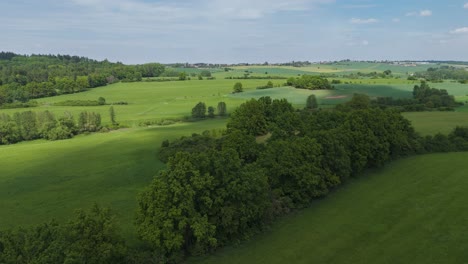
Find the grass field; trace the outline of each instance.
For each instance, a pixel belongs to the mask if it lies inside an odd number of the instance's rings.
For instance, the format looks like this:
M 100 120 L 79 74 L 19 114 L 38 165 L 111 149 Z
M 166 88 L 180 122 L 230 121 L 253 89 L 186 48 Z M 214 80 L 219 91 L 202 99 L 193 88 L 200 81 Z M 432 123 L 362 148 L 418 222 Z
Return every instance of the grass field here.
M 224 129 L 226 119 L 216 119 L 208 121 L 180 124 L 164 127 L 119 130 L 109 133 L 98 133 L 86 136 L 82 135 L 69 140 L 57 141 L 35 141 L 0 147 L 0 209 L 0 230 L 20 225 L 25 226 L 44 222 L 54 218 L 60 220 L 69 219 L 77 208 L 88 208 L 95 202 L 105 206 L 109 206 L 116 211 L 124 236 L 134 238 L 133 223 L 137 195 L 151 180 L 163 166 L 156 156 L 162 140 L 177 138 L 184 135 L 189 136 L 193 133 L 200 133 L 205 130 Z
M 104 123 L 109 123 L 108 105 L 104 106 L 85 107 L 53 106 L 53 103 L 68 100 L 96 100 L 100 97 L 104 97 L 108 103 L 123 101 L 128 102 L 128 105 L 118 105 L 114 106 L 117 117 L 117 121 L 131 126 L 146 120 L 159 120 L 167 118 L 180 118 L 191 115 L 191 109 L 200 101 L 205 102 L 208 106 L 212 106 L 216 107 L 218 102 L 225 101 L 229 112 L 244 101 L 226 96 L 231 93 L 236 80 L 203 80 L 205 81 L 191 80 L 193 81 L 175 82 L 149 82 L 127 83 L 119 83 L 103 87 L 92 89 L 86 92 L 39 99 L 37 100 L 42 106 L 31 108 L 25 110 L 39 111 L 49 110 L 58 116 L 63 115 L 63 112 L 68 111 L 72 113 L 76 119 L 81 111 L 93 111 L 101 114 Z M 254 90 L 259 86 L 266 85 L 267 80 L 242 80 L 245 91 Z M 9 109 L 5 110 L 0 110 L 0 113 L 7 113 L 12 114 L 19 111 L 26 111 L 23 109 Z M 283 84 L 283 80 L 274 81 L 275 84 Z
M 437 133 L 447 134 L 453 130 L 457 126 L 468 126 L 468 112 L 413 112 L 411 113 L 403 113 L 404 116 L 411 121 L 417 132 L 421 133 L 423 135 L 433 135 Z
M 312 204 L 310 208 L 284 218 L 277 222 L 266 232 L 239 246 L 223 249 L 208 258 L 192 259 L 189 263 L 203 264 L 218 263 L 347 263 L 465 263 L 468 258 L 468 224 L 468 191 L 468 180 L 466 176 L 468 153 L 453 153 L 418 156 L 394 162 L 383 169 L 370 173 L 350 182 L 327 197 Z

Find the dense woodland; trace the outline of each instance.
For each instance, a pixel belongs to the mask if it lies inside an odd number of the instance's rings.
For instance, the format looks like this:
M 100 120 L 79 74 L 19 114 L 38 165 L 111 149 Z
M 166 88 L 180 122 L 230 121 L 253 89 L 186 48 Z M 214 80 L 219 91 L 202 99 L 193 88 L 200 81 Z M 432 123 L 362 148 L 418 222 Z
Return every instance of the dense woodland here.
M 85 91 L 87 89 L 102 86 L 119 81 L 141 81 L 143 77 L 156 77 L 163 74 L 165 70 L 165 66 L 157 63 L 152 63 L 141 65 L 125 65 L 121 63 L 112 63 L 106 60 L 102 61 L 97 61 L 83 57 L 64 55 L 33 55 L 29 56 L 16 54 L 7 52 L 0 52 L 0 105 L 9 103 L 20 102 L 25 102 L 31 99 Z

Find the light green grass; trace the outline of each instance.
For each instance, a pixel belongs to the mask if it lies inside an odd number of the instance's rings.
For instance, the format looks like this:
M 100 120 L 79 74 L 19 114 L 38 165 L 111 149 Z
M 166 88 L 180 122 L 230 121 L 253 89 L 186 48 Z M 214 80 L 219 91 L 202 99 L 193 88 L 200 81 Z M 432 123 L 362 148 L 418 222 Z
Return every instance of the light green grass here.
M 451 132 L 456 126 L 468 126 L 468 112 L 414 112 L 410 113 L 403 113 L 404 117 L 405 117 L 411 121 L 417 132 L 423 135 L 434 135 L 437 133 L 447 134 Z
M 60 116 L 66 111 L 72 112 L 76 119 L 81 111 L 93 111 L 101 114 L 104 123 L 109 123 L 109 106 L 81 107 L 57 106 L 53 106 L 53 103 L 69 100 L 96 100 L 100 97 L 104 97 L 108 103 L 123 101 L 128 102 L 128 105 L 114 105 L 117 122 L 132 126 L 146 120 L 159 120 L 167 118 L 181 118 L 191 115 L 191 109 L 199 102 L 205 102 L 208 106 L 212 106 L 216 107 L 218 102 L 225 101 L 227 105 L 228 112 L 234 109 L 244 101 L 226 96 L 231 93 L 234 85 L 239 80 L 190 80 L 192 81 L 159 82 L 118 83 L 104 87 L 96 88 L 90 90 L 86 92 L 39 99 L 37 101 L 42 105 L 39 107 L 24 109 L 12 109 L 0 110 L 0 113 L 5 113 L 12 114 L 16 112 L 29 110 L 36 111 L 41 111 L 48 110 Z M 241 80 L 246 91 L 254 90 L 259 86 L 266 85 L 267 80 Z M 276 84 L 282 84 L 284 80 L 272 81 Z
M 224 129 L 226 118 L 192 123 L 186 123 L 163 127 L 118 130 L 113 132 L 79 136 L 69 140 L 57 141 L 35 141 L 0 147 L 0 209 L 0 230 L 12 227 L 42 223 L 53 218 L 60 220 L 69 219 L 77 208 L 89 208 L 95 202 L 112 208 L 118 214 L 118 218 L 125 236 L 134 238 L 133 223 L 137 195 L 151 180 L 164 165 L 157 159 L 157 152 L 163 140 L 177 138 L 184 135 L 189 136 L 193 133 L 200 133 L 205 130 Z
M 307 209 L 281 219 L 263 234 L 259 235 L 237 247 L 224 248 L 208 258 L 192 259 L 189 263 L 205 264 L 214 263 L 266 263 L 270 264 L 281 263 L 332 263 L 336 264 L 381 263 L 465 263 L 468 258 L 468 224 L 468 191 L 468 180 L 466 176 L 468 153 L 452 153 L 419 156 L 393 162 L 384 169 L 370 173 L 350 182 L 323 199 L 315 202 Z

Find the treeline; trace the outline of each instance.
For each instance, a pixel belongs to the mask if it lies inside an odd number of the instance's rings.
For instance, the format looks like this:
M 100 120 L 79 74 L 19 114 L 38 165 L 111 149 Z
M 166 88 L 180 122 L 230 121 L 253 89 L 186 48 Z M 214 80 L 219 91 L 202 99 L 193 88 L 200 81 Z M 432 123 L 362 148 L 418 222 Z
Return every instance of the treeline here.
M 442 66 L 438 68 L 430 68 L 426 70 L 428 71 L 415 73 L 412 77 L 415 78 L 423 78 L 428 81 L 435 82 L 441 82 L 444 80 L 456 80 L 462 83 L 468 83 L 468 71 L 464 68 L 449 66 Z
M 100 131 L 103 128 L 101 124 L 101 116 L 99 113 L 89 112 L 81 112 L 77 121 L 76 122 L 72 114 L 66 111 L 63 116 L 56 118 L 54 114 L 48 111 L 40 112 L 27 111 L 15 113 L 11 116 L 6 114 L 0 114 L 0 145 L 14 144 L 18 142 L 38 139 L 57 140 L 72 138 L 75 135 L 83 133 Z
M 338 111 L 297 111 L 285 100 L 275 100 L 265 97 L 246 102 L 233 112 L 227 126 L 227 133 L 220 138 L 198 135 L 163 144 L 161 156 L 167 161 L 167 169 L 159 174 L 139 198 L 137 221 L 139 235 L 167 262 L 177 262 L 190 255 L 200 255 L 235 241 L 245 239 L 260 231 L 277 217 L 296 209 L 308 206 L 312 200 L 325 196 L 335 187 L 346 181 L 349 177 L 361 174 L 365 169 L 379 167 L 393 159 L 423 151 L 419 138 L 408 121 L 395 111 L 376 109 L 353 109 L 351 103 Z M 270 135 L 265 145 L 257 143 L 256 136 Z
M 307 89 L 313 90 L 326 89 L 333 89 L 333 87 L 326 78 L 320 76 L 304 75 L 300 76 L 302 77 L 296 77 L 298 78 L 292 77 L 288 79 L 287 80 L 286 85 L 296 87 L 294 88 Z
M 79 92 L 83 91 L 87 89 L 101 86 L 118 81 L 140 81 L 145 77 L 159 77 L 165 70 L 165 66 L 157 63 L 153 63 L 140 65 L 125 65 L 121 63 L 112 63 L 106 60 L 102 61 L 97 61 L 83 57 L 64 55 L 34 55 L 28 56 L 5 52 L 0 52 L 0 104 L 11 103 L 18 101 L 25 102 L 30 99 Z
M 433 110 L 435 109 L 441 111 L 453 111 L 454 107 L 462 105 L 461 103 L 457 103 L 453 96 L 448 94 L 447 90 L 441 89 L 432 88 L 428 85 L 426 81 L 421 81 L 420 85 L 415 85 L 413 89 L 413 99 L 403 99 L 401 98 L 397 99 L 390 97 L 380 97 L 373 101 L 372 103 L 377 106 L 382 107 L 393 107 L 405 112 L 422 111 Z

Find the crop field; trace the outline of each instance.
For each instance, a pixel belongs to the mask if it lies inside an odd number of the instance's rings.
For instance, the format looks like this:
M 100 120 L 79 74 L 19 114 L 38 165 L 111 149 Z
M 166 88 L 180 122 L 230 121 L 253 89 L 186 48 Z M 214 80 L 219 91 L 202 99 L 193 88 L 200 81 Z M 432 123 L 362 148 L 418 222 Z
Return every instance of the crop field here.
M 466 176 L 468 153 L 452 153 L 417 156 L 394 162 L 383 168 L 353 180 L 324 199 L 314 202 L 309 208 L 284 218 L 272 225 L 266 233 L 257 236 L 239 246 L 222 249 L 210 257 L 199 259 L 191 259 L 190 263 L 204 264 L 215 263 L 377 263 L 464 263 L 468 258 L 467 222 L 468 218 L 468 191 L 468 180 Z

